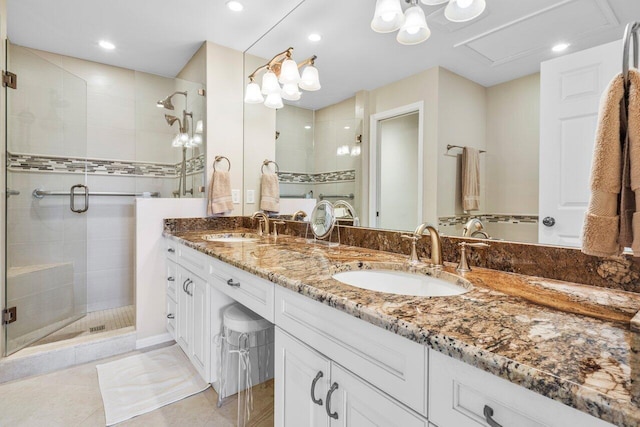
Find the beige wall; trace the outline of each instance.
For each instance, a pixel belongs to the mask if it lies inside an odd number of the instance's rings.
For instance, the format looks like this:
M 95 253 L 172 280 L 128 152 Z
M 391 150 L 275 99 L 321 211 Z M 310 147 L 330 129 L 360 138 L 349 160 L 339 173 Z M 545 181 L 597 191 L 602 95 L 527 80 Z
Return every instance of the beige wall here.
M 243 148 L 243 92 L 244 88 L 243 67 L 243 53 L 206 41 L 206 66 L 207 114 L 206 139 L 207 143 L 206 154 L 207 161 L 206 168 L 207 184 L 212 175 L 215 156 L 219 155 L 227 157 L 231 163 L 230 175 L 232 189 L 243 189 L 243 161 L 244 157 Z M 236 204 L 231 215 L 243 215 L 243 204 Z
M 447 144 L 473 147 L 486 150 L 486 88 L 443 68 L 439 68 L 438 115 L 438 138 L 437 151 L 438 155 L 437 202 L 438 216 L 451 216 L 463 213 L 461 202 L 461 149 L 446 150 Z M 480 198 L 480 210 L 473 213 L 484 212 L 488 209 L 485 201 L 487 168 L 486 163 L 486 155 L 482 154 L 480 158 L 480 179 L 481 183 Z
M 487 153 L 486 158 L 488 171 L 486 201 L 491 213 L 514 214 L 538 214 L 539 130 L 539 109 L 540 75 L 537 73 L 487 88 Z
M 261 104 L 244 104 L 244 193 L 243 198 L 244 214 L 249 215 L 259 210 L 260 202 L 260 185 L 261 167 L 264 160 L 276 160 L 275 134 L 276 126 L 276 110 L 268 108 Z M 243 81 L 239 92 L 242 103 L 244 90 L 248 81 L 247 76 L 258 67 L 266 63 L 265 59 L 246 54 L 245 59 L 244 72 L 238 72 Z M 246 203 L 246 195 L 248 190 L 253 190 L 255 203 L 250 204 Z M 241 162 L 238 167 L 243 167 Z M 242 117 L 240 123 L 242 124 Z
M 178 74 L 177 78 L 199 83 L 206 84 L 206 58 L 207 44 L 205 41 L 201 46 Z
M 369 92 L 369 114 L 373 115 L 414 103 L 424 101 L 423 137 L 424 141 L 423 170 L 423 217 L 421 221 L 437 223 L 437 214 L 436 201 L 437 193 L 438 117 L 438 89 L 439 73 L 438 68 L 435 67 Z M 369 176 L 369 143 L 363 143 L 362 167 L 364 176 Z M 363 192 L 368 192 L 368 183 L 363 183 Z M 367 215 L 363 215 L 363 225 L 367 225 Z M 363 205 L 363 209 L 368 211 L 368 205 Z

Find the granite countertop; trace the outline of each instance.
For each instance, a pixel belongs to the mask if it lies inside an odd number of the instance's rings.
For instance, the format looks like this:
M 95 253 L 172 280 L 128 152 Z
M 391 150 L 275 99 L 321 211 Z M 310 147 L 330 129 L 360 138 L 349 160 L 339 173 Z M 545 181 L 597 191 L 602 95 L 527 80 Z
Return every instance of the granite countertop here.
M 375 267 L 376 263 L 406 263 L 406 256 L 344 245 L 331 248 L 322 245 L 306 243 L 305 239 L 291 236 L 263 237 L 252 243 L 224 243 L 204 241 L 202 235 L 221 233 L 221 231 L 165 232 L 165 236 L 227 263 L 318 301 L 539 393 L 619 426 L 640 426 L 640 333 L 631 331 L 628 323 L 640 309 L 640 294 L 478 268 L 463 276 L 473 284 L 473 289 L 462 295 L 447 297 L 412 297 L 362 290 L 332 279 L 331 274 L 338 268 L 360 268 Z M 445 265 L 445 271 L 455 274 L 455 265 Z M 227 232 L 254 232 L 246 229 L 231 229 Z

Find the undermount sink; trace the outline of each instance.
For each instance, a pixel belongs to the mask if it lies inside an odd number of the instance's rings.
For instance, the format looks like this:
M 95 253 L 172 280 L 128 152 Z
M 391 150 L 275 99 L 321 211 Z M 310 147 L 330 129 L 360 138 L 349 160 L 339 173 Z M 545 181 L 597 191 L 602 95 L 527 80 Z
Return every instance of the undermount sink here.
M 374 291 L 402 295 L 431 297 L 462 295 L 472 289 L 472 285 L 467 281 L 447 272 L 435 271 L 431 274 L 393 270 L 379 269 L 360 269 L 338 272 L 331 276 L 335 279 L 346 284 L 363 289 Z
M 218 234 L 204 235 L 201 239 L 212 242 L 232 243 L 255 242 L 261 238 L 257 234 L 249 233 L 222 233 Z

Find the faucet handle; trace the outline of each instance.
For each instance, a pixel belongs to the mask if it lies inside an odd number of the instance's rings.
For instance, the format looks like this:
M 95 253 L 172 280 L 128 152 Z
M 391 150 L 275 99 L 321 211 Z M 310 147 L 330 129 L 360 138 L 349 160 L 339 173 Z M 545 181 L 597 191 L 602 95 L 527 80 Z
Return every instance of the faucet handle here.
M 274 237 L 278 237 L 277 226 L 280 225 L 284 225 L 285 223 L 285 221 L 280 220 L 278 221 L 272 221 L 273 227 L 273 235 Z
M 407 239 L 411 241 L 411 253 L 409 259 L 410 264 L 415 264 L 419 262 L 419 259 L 417 253 L 416 246 L 417 242 L 420 238 L 421 237 L 415 234 L 410 234 L 412 235 L 404 235 L 400 236 L 404 239 Z
M 469 242 L 462 242 L 457 245 L 461 248 L 461 255 L 460 262 L 455 270 L 462 273 L 471 271 L 471 267 L 468 264 L 466 253 L 466 247 L 483 248 L 490 247 L 490 245 L 482 242 L 471 243 Z

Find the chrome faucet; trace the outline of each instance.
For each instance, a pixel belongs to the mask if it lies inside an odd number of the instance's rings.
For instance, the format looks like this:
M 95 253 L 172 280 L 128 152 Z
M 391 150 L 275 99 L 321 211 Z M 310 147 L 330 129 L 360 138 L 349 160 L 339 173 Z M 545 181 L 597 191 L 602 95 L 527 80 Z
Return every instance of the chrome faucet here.
M 414 232 L 414 236 L 418 238 L 424 233 L 425 229 L 428 230 L 431 238 L 431 258 L 430 263 L 436 268 L 443 268 L 442 253 L 442 247 L 439 233 L 434 226 L 428 223 L 424 223 L 419 225 Z M 415 244 L 414 247 L 415 250 Z
M 253 219 L 259 218 L 258 219 L 257 233 L 260 237 L 264 234 L 269 235 L 269 220 L 268 215 L 261 211 L 257 211 L 250 217 Z M 261 225 L 264 221 L 264 233 Z

